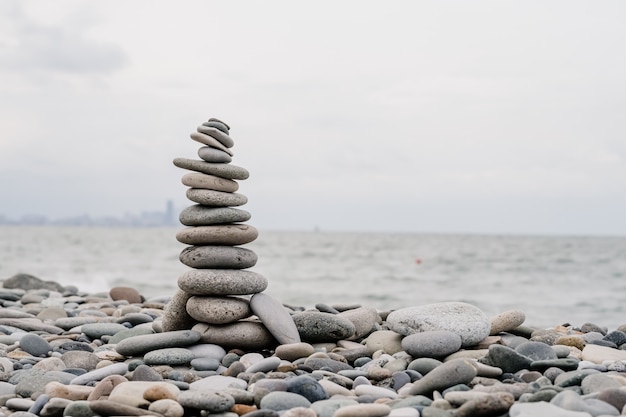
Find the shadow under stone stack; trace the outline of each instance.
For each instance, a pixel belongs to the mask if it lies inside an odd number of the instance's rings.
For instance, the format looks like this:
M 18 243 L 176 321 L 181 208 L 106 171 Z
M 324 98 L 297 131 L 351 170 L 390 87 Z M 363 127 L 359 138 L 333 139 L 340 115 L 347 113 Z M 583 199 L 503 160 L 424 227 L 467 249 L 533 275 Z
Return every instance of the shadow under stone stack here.
M 277 301 L 261 293 L 269 285 L 265 277 L 248 269 L 256 264 L 257 256 L 253 251 L 239 246 L 252 242 L 257 238 L 258 232 L 254 227 L 243 223 L 251 218 L 250 212 L 237 208 L 247 203 L 247 197 L 237 192 L 239 185 L 237 181 L 246 179 L 250 176 L 246 169 L 231 164 L 233 154 L 230 149 L 235 143 L 229 135 L 229 125 L 212 117 L 189 136 L 203 145 L 198 151 L 199 160 L 176 158 L 173 162 L 178 167 L 191 171 L 182 177 L 182 183 L 188 187 L 186 197 L 196 204 L 186 208 L 180 214 L 180 222 L 188 227 L 178 232 L 176 236 L 177 240 L 188 245 L 180 254 L 180 262 L 192 268 L 178 278 L 178 290 L 169 304 L 163 319 L 163 331 L 191 329 L 202 333 L 202 342 L 253 349 L 270 347 L 279 343 L 290 343 L 299 341 L 299 336 L 288 313 Z M 289 338 L 282 337 L 283 330 L 262 324 L 276 321 L 277 316 L 285 320 L 285 314 L 291 323 L 287 323 Z

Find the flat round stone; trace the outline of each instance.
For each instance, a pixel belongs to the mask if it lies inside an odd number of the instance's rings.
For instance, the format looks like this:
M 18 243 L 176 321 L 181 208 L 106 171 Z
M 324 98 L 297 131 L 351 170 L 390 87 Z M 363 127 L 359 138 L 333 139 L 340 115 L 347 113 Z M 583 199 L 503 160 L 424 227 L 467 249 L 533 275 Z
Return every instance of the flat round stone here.
M 266 278 L 259 274 L 251 271 L 241 270 L 219 269 L 207 269 L 197 270 L 193 269 L 186 272 L 181 275 L 178 280 L 178 287 L 190 295 L 240 295 L 255 294 L 263 291 L 267 288 L 268 282 Z
M 203 173 L 229 179 L 242 180 L 249 178 L 249 172 L 244 168 L 232 164 L 212 163 L 200 160 L 195 160 L 179 157 L 173 160 L 174 165 L 180 168 Z
M 206 323 L 198 323 L 192 329 L 200 333 L 202 342 L 206 343 L 210 343 L 229 348 L 234 347 L 245 350 L 265 349 L 274 347 L 278 344 L 271 334 L 261 323 L 250 321 L 239 321 L 234 323 L 223 325 L 213 325 Z
M 204 146 L 198 149 L 198 156 L 202 159 L 207 162 L 216 163 L 229 163 L 232 161 L 232 157 L 225 152 L 221 150 L 208 146 Z
M 251 316 L 252 312 L 248 300 L 236 297 L 221 296 L 193 296 L 188 300 L 186 308 L 189 315 L 198 321 L 211 324 L 228 324 Z
M 237 191 L 240 185 L 235 181 L 211 175 L 195 172 L 189 173 L 183 176 L 181 180 L 183 184 L 189 187 L 200 189 L 204 189 L 227 192 L 230 193 Z
M 251 214 L 247 211 L 235 208 L 223 207 L 211 207 L 200 205 L 192 205 L 182 210 L 179 216 L 179 219 L 182 224 L 188 226 L 202 226 L 219 224 L 245 222 L 251 219 Z
M 184 249 L 180 255 L 180 261 L 184 264 L 192 268 L 201 269 L 245 269 L 255 265 L 258 258 L 256 254 L 251 250 L 239 247 L 223 246 L 191 246 Z
M 158 349 L 177 347 L 185 347 L 194 344 L 200 340 L 200 334 L 190 330 L 180 330 L 178 331 L 171 331 L 130 337 L 122 340 L 115 346 L 115 350 L 120 354 L 126 356 L 138 356 L 150 351 Z
M 258 230 L 252 226 L 243 224 L 232 224 L 230 225 L 224 225 L 202 226 L 185 228 L 177 233 L 176 237 L 179 242 L 191 245 L 232 245 L 230 246 L 240 245 L 252 242 L 258 237 Z
M 193 140 L 203 144 L 221 150 L 231 156 L 233 156 L 233 153 L 217 139 L 209 135 L 203 133 L 197 132 L 193 132 L 189 135 Z
M 247 197 L 242 194 L 218 191 L 207 189 L 193 188 L 189 188 L 186 193 L 188 199 L 196 203 L 209 206 L 219 207 L 240 206 L 247 203 Z
M 204 125 L 198 126 L 197 131 L 204 134 L 212 137 L 217 140 L 223 145 L 228 148 L 234 147 L 234 142 L 232 138 L 227 134 L 220 130 L 215 127 L 210 126 Z

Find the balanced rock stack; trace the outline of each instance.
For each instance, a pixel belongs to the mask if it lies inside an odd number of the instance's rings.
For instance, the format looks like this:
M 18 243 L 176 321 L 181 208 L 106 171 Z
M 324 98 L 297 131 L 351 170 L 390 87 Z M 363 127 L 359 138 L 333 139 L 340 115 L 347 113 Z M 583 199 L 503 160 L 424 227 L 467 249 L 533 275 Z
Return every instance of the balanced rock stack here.
M 249 349 L 267 348 L 280 343 L 292 343 L 301 341 L 294 323 L 286 309 L 276 300 L 262 292 L 267 288 L 268 282 L 265 277 L 248 269 L 256 264 L 257 256 L 253 251 L 239 246 L 255 241 L 259 233 L 252 225 L 243 224 L 251 218 L 250 212 L 237 208 L 247 203 L 247 197 L 237 192 L 239 185 L 237 180 L 246 180 L 249 176 L 247 169 L 231 164 L 234 141 L 229 135 L 230 126 L 217 119 L 211 118 L 190 135 L 192 139 L 202 144 L 198 151 L 199 160 L 176 158 L 173 162 L 178 167 L 191 171 L 182 177 L 182 183 L 188 187 L 186 197 L 196 204 L 186 208 L 180 214 L 180 222 L 188 227 L 177 233 L 176 237 L 179 242 L 189 245 L 180 253 L 180 262 L 192 268 L 178 278 L 178 290 L 168 305 L 163 321 L 163 331 L 190 329 L 201 332 L 203 342 Z

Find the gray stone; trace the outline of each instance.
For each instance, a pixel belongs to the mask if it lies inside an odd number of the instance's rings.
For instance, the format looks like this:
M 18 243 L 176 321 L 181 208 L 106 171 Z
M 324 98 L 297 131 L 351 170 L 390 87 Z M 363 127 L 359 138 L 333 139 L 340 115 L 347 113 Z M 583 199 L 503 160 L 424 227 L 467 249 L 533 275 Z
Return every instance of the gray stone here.
M 376 324 L 382 321 L 380 316 L 375 308 L 367 307 L 359 307 L 359 308 L 347 310 L 338 314 L 338 316 L 346 318 L 354 324 L 355 328 L 355 333 L 351 339 L 354 340 L 359 340 L 367 336 L 376 329 Z
M 191 172 L 183 176 L 181 180 L 183 184 L 189 187 L 197 189 L 204 189 L 224 192 L 229 193 L 233 193 L 239 189 L 239 185 L 236 181 L 215 176 L 196 172 Z
M 190 389 L 186 391 L 182 391 L 179 395 L 177 400 L 183 407 L 204 410 L 212 414 L 215 413 L 225 412 L 231 409 L 235 402 L 234 398 L 229 394 L 215 391 Z
M 193 132 L 189 135 L 191 139 L 202 144 L 215 148 L 222 151 L 226 153 L 232 157 L 233 155 L 232 151 L 222 144 L 220 141 L 213 137 L 204 133 L 198 132 Z
M 254 373 L 259 372 L 267 373 L 276 369 L 281 364 L 281 360 L 278 357 L 272 356 L 270 357 L 264 358 L 250 365 L 245 371 L 252 374 Z
M 226 352 L 223 347 L 215 344 L 201 343 L 191 345 L 188 349 L 193 352 L 196 358 L 211 358 L 220 361 L 223 359 L 226 354 Z
M 356 405 L 349 405 L 341 408 L 336 411 L 333 417 L 384 417 L 390 415 L 391 409 L 388 405 L 384 404 L 370 403 L 361 403 Z
M 534 361 L 545 360 L 553 360 L 557 359 L 556 353 L 552 348 L 552 347 L 540 342 L 534 342 L 530 341 L 518 345 L 515 349 L 516 352 L 529 358 Z
M 198 126 L 197 131 L 204 134 L 208 135 L 218 140 L 220 143 L 228 148 L 234 147 L 234 142 L 232 138 L 228 134 L 224 133 L 221 129 L 208 125 L 203 124 L 200 126 Z
M 488 354 L 478 361 L 490 366 L 494 366 L 499 368 L 506 373 L 514 373 L 523 369 L 530 369 L 532 359 L 520 354 L 514 350 L 508 347 L 500 345 L 489 345 Z
M 233 193 L 196 188 L 189 188 L 186 192 L 187 199 L 199 204 L 215 207 L 241 206 L 246 204 L 248 200 L 245 195 L 238 193 Z
M 124 375 L 128 370 L 128 365 L 125 363 L 115 363 L 110 365 L 102 367 L 78 376 L 74 377 L 70 382 L 70 384 L 75 385 L 86 385 L 90 383 L 95 381 L 99 381 L 109 376 L 114 375 Z
M 200 371 L 215 371 L 221 366 L 220 361 L 214 358 L 209 358 L 203 357 L 201 358 L 195 358 L 191 360 L 190 364 L 193 369 Z
M 113 335 L 121 331 L 127 330 L 128 328 L 118 323 L 106 323 L 96 323 L 86 324 L 81 327 L 81 331 L 88 337 L 93 340 L 96 339 L 101 339 L 105 335 Z
M 61 359 L 64 363 L 67 368 L 76 368 L 83 369 L 89 371 L 96 369 L 97 366 L 100 361 L 96 354 L 86 351 L 75 350 L 73 351 L 68 351 L 62 354 Z
M 598 374 L 592 374 L 587 376 L 582 380 L 581 384 L 582 394 L 588 394 L 597 393 L 604 390 L 611 389 L 615 389 L 619 388 L 623 385 L 615 379 L 603 373 Z
M 281 359 L 293 362 L 297 359 L 305 358 L 315 353 L 315 348 L 311 344 L 303 342 L 297 342 L 299 343 L 282 344 L 275 349 L 275 355 Z
M 274 338 L 261 323 L 249 321 L 239 321 L 239 322 L 223 325 L 213 325 L 206 323 L 199 323 L 194 326 L 193 330 L 199 332 L 203 343 L 207 343 L 216 344 L 225 347 L 233 347 L 245 350 L 264 349 L 276 346 L 277 342 Z
M 317 380 L 310 376 L 306 375 L 303 375 L 287 379 L 287 391 L 301 395 L 312 403 L 322 400 L 328 399 L 328 395 L 324 389 Z
M 204 122 L 201 124 L 204 126 L 213 127 L 220 130 L 221 131 L 226 134 L 229 134 L 230 129 L 227 124 L 217 119 L 212 118 L 208 120 L 210 121 Z
M 251 250 L 239 247 L 225 246 L 191 246 L 184 249 L 181 253 L 179 258 L 182 263 L 192 268 L 201 269 L 244 269 L 249 268 L 255 265 L 258 258 L 256 254 Z
M 490 334 L 491 323 L 488 317 L 478 307 L 462 302 L 442 302 L 421 306 L 405 308 L 391 312 L 387 317 L 387 323 L 391 330 L 406 336 L 413 333 L 436 330 L 447 330 L 458 334 L 462 340 L 462 347 L 474 346 Z
M 313 343 L 318 342 L 323 342 L 336 341 L 350 338 L 354 335 L 356 330 L 354 324 L 346 318 L 333 314 L 314 311 L 305 311 L 293 315 L 293 320 L 302 340 Z
M 252 226 L 244 224 L 230 224 L 228 225 L 217 225 L 190 227 L 181 230 L 176 234 L 176 238 L 179 242 L 191 245 L 232 245 L 230 246 L 240 245 L 252 242 L 258 237 L 258 230 Z
M 350 371 L 354 369 L 353 367 L 346 363 L 328 358 L 314 357 L 310 357 L 305 360 L 304 364 L 309 367 L 315 370 L 327 369 L 334 373 L 337 373 L 341 371 Z
M 310 408 L 311 402 L 301 395 L 289 392 L 275 391 L 269 393 L 262 398 L 260 404 L 260 408 L 264 409 L 268 409 L 276 411 L 281 411 L 299 407 Z
M 435 390 L 440 391 L 458 384 L 468 384 L 477 374 L 476 368 L 471 364 L 469 360 L 461 359 L 456 359 L 442 364 L 428 373 L 422 378 L 416 381 L 411 385 L 407 385 L 400 390 L 401 392 L 404 390 L 410 395 L 429 395 Z
M 301 341 L 299 332 L 291 316 L 284 306 L 276 299 L 264 293 L 257 293 L 252 296 L 250 300 L 250 306 L 254 314 L 258 317 L 268 330 L 276 339 L 280 344 L 289 344 L 298 343 Z
M 19 273 L 3 280 L 2 285 L 3 289 L 19 289 L 23 290 L 46 289 L 63 293 L 64 289 L 63 286 L 53 281 L 44 281 L 34 276 L 23 273 Z
M 62 416 L 81 417 L 91 417 L 96 416 L 95 412 L 91 409 L 89 405 L 89 401 L 72 401 L 65 409 Z
M 103 416 L 155 416 L 164 417 L 161 415 L 151 411 L 120 403 L 116 401 L 102 400 L 97 400 L 93 401 L 89 401 L 89 406 L 96 415 Z
M 198 149 L 198 156 L 203 160 L 210 163 L 229 163 L 232 161 L 232 157 L 225 152 L 221 150 L 208 146 L 204 146 Z
M 164 313 L 162 319 L 162 330 L 165 332 L 175 331 L 189 329 L 196 323 L 188 314 L 186 310 L 186 303 L 191 296 L 192 295 L 180 289 L 177 289 L 169 303 L 167 303 L 164 309 Z
M 229 179 L 240 180 L 246 180 L 249 176 L 249 172 L 244 168 L 231 164 L 210 163 L 202 160 L 193 160 L 185 158 L 175 158 L 173 161 L 174 165 L 180 168 L 194 171 Z
M 340 408 L 345 407 L 349 405 L 358 405 L 357 401 L 347 398 L 339 398 L 337 399 L 321 400 L 316 402 L 311 405 L 311 409 L 316 412 L 318 417 L 333 417 L 334 413 Z
M 461 337 L 456 333 L 444 330 L 437 330 L 411 334 L 405 337 L 402 341 L 402 348 L 414 358 L 426 357 L 435 358 L 441 358 L 456 352 L 461 348 L 462 342 Z
M 19 344 L 20 348 L 31 355 L 37 357 L 43 357 L 47 356 L 49 352 L 53 349 L 49 342 L 48 342 L 42 337 L 36 334 L 32 333 L 27 333 L 20 339 Z
M 590 417 L 590 414 L 586 412 L 580 412 L 567 410 L 546 402 L 534 402 L 530 403 L 516 402 L 509 410 L 510 417 L 534 417 L 538 416 L 561 417 Z
M 252 315 L 252 311 L 248 300 L 241 298 L 230 296 L 192 296 L 187 303 L 187 311 L 189 315 L 197 321 L 212 324 L 226 324 L 234 322 Z
M 619 416 L 621 412 L 611 405 L 600 400 L 588 399 L 584 399 L 576 393 L 570 390 L 566 390 L 557 394 L 550 402 L 552 404 L 567 410 L 585 412 L 592 416 Z
M 195 356 L 190 350 L 182 348 L 166 348 L 162 349 L 158 349 L 145 353 L 143 359 L 146 365 L 166 365 L 175 366 L 188 364 L 193 360 Z
M 179 216 L 179 219 L 182 224 L 188 226 L 203 226 L 217 224 L 224 224 L 245 222 L 251 219 L 251 214 L 244 210 L 238 208 L 222 207 L 209 207 L 201 205 L 192 205 L 182 210 Z
M 128 338 L 121 341 L 114 347 L 119 354 L 126 356 L 139 356 L 152 350 L 175 347 L 185 347 L 194 344 L 200 340 L 201 334 L 192 330 L 181 330 L 177 331 L 171 331 L 146 335 L 141 335 Z
M 221 269 L 203 269 L 201 270 L 189 270 L 179 277 L 178 282 L 179 288 L 189 294 L 194 295 L 245 295 L 258 293 L 264 291 L 267 287 L 268 283 L 266 278 L 259 274 L 251 271 L 241 270 Z

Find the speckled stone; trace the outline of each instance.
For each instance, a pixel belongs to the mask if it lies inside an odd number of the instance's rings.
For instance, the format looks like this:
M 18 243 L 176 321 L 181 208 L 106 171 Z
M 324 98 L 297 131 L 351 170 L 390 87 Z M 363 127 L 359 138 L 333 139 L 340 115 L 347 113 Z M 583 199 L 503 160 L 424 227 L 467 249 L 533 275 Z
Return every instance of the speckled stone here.
M 204 390 L 191 389 L 186 391 L 181 392 L 178 397 L 178 401 L 183 407 L 204 410 L 210 414 L 215 414 L 225 412 L 231 409 L 235 402 L 234 398 L 229 394 L 223 392 Z
M 200 226 L 246 222 L 251 219 L 251 214 L 244 210 L 236 208 L 224 207 L 211 207 L 200 205 L 192 205 L 182 210 L 179 216 L 179 219 L 182 224 L 188 226 Z
M 245 350 L 264 349 L 274 347 L 278 344 L 269 331 L 260 323 L 249 321 L 239 321 L 239 322 L 223 325 L 213 325 L 206 323 L 198 323 L 192 329 L 200 333 L 202 342 L 214 344 L 225 347 L 234 347 Z
M 165 332 L 189 329 L 196 323 L 188 314 L 186 310 L 186 303 L 191 296 L 192 295 L 178 288 L 174 293 L 169 303 L 165 306 L 162 321 L 162 330 Z
M 240 245 L 252 242 L 258 237 L 258 230 L 252 226 L 244 224 L 229 224 L 227 225 L 218 225 L 191 227 L 180 230 L 176 235 L 176 239 L 180 242 L 190 245 L 232 245 L 230 246 Z
M 491 326 L 490 335 L 496 335 L 502 332 L 506 332 L 514 329 L 518 327 L 524 323 L 525 319 L 525 312 L 518 310 L 508 310 L 490 318 Z
M 490 334 L 491 323 L 485 313 L 473 305 L 461 302 L 443 302 L 414 307 L 409 307 L 391 312 L 387 318 L 387 323 L 392 330 L 403 335 L 407 335 L 419 332 L 437 330 L 444 330 L 456 333 L 461 337 L 463 347 L 474 346 Z
M 240 185 L 236 181 L 215 176 L 196 172 L 191 172 L 183 176 L 181 180 L 183 184 L 189 187 L 199 189 L 205 189 L 229 193 L 233 193 L 237 191 Z
M 196 356 L 189 350 L 184 348 L 165 348 L 161 349 L 152 350 L 144 354 L 143 360 L 146 365 L 168 365 L 173 366 L 189 364 Z
M 268 409 L 276 411 L 281 411 L 293 408 L 300 407 L 310 408 L 311 402 L 304 397 L 298 394 L 287 392 L 275 391 L 269 393 L 262 398 L 260 404 L 260 408 L 264 409 Z
M 320 342 L 335 341 L 349 338 L 353 336 L 356 330 L 354 324 L 346 318 L 328 313 L 313 311 L 305 311 L 293 315 L 293 320 L 302 340 L 309 342 Z
M 190 188 L 186 192 L 187 199 L 199 204 L 215 207 L 241 206 L 246 204 L 248 200 L 245 195 L 238 193 L 229 193 L 220 191 L 216 191 L 208 189 Z
M 246 248 L 227 246 L 191 246 L 184 249 L 179 256 L 180 261 L 184 264 L 192 268 L 201 269 L 244 269 L 252 267 L 256 264 L 258 257 L 254 252 Z
M 265 290 L 268 284 L 267 279 L 261 275 L 255 272 L 243 270 L 217 269 L 203 269 L 201 270 L 189 270 L 179 277 L 178 282 L 178 287 L 190 295 L 243 295 L 259 293 Z
M 245 299 L 231 296 L 216 297 L 206 296 L 192 296 L 187 303 L 187 311 L 189 315 L 197 321 L 212 324 L 225 324 L 234 322 L 252 315 L 249 301 Z
M 193 160 L 185 158 L 175 158 L 173 161 L 174 165 L 180 168 L 203 173 L 210 175 L 214 175 L 223 178 L 237 180 L 246 180 L 249 176 L 249 172 L 244 168 L 231 164 L 226 164 L 210 163 L 200 160 Z

